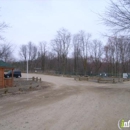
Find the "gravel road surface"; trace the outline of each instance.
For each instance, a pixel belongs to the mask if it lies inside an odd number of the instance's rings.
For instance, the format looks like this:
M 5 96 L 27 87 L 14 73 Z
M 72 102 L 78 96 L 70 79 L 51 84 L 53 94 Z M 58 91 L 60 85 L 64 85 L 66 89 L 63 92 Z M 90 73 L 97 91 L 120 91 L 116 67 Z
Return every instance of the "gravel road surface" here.
M 42 78 L 42 81 L 46 81 L 52 84 L 46 88 L 21 94 L 11 95 L 0 97 L 0 130 L 119 130 L 117 125 L 119 119 L 126 118 L 130 120 L 130 106 L 129 102 L 130 96 L 130 81 L 124 83 L 116 84 L 102 84 L 86 81 L 76 81 L 72 78 L 60 77 L 56 76 L 52 76 L 37 74 L 29 74 L 29 78 L 34 76 L 37 77 Z M 23 77 L 26 77 L 26 74 L 22 74 Z

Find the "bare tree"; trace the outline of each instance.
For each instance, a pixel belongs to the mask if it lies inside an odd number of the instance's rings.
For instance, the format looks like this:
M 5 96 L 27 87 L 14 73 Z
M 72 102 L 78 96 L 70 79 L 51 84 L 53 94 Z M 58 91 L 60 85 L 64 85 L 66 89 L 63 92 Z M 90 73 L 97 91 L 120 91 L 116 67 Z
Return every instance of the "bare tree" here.
M 31 42 L 30 42 L 26 45 L 21 45 L 19 54 L 22 59 L 23 59 L 24 65 L 24 69 L 26 69 L 26 61 L 28 60 L 30 72 L 33 68 L 34 69 L 36 62 L 32 62 L 35 60 L 36 60 L 37 56 L 37 47 Z
M 39 50 L 40 55 L 41 67 L 41 68 L 44 72 L 45 66 L 46 54 L 47 52 L 46 47 L 47 43 L 44 41 L 45 42 L 40 42 L 39 44 L 39 48 L 40 52 Z
M 130 58 L 129 56 L 128 58 L 129 50 L 128 48 L 130 43 L 129 41 L 130 40 L 125 37 L 122 36 L 118 38 L 118 42 L 119 46 L 117 47 L 119 47 L 120 55 L 121 69 L 121 72 L 127 72 L 128 66 L 128 64 L 127 64 Z
M 116 76 L 120 74 L 121 73 L 130 71 L 129 70 L 129 65 L 130 61 L 129 63 L 130 59 L 129 57 L 130 53 L 130 48 L 129 50 L 130 44 L 129 39 L 128 37 L 120 36 L 116 37 L 118 36 L 113 36 L 115 37 L 110 37 L 108 40 L 107 46 L 106 44 L 104 51 L 105 49 L 105 57 L 108 68 L 108 72 L 112 74 L 112 75 L 116 75 Z
M 76 75 L 79 71 L 79 60 L 81 55 L 81 51 L 80 44 L 79 34 L 75 34 L 77 35 L 74 35 L 73 39 L 74 53 L 73 51 L 74 59 L 74 71 Z
M 8 51 L 5 51 L 3 58 L 5 62 L 13 62 L 15 60 L 12 54 L 13 50 L 12 52 L 12 48 L 8 49 Z
M 30 68 L 30 70 L 33 70 L 35 66 L 36 63 L 33 63 L 34 60 L 37 58 L 37 47 L 32 42 L 29 42 L 27 46 L 28 49 L 28 60 L 29 60 L 29 68 Z M 33 63 L 33 64 L 32 64 Z
M 37 53 L 37 47 L 31 42 L 29 42 L 27 46 L 28 48 L 28 57 L 29 61 L 34 61 L 32 60 L 36 59 Z
M 1 59 L 7 62 L 7 61 L 11 61 L 13 59 L 12 50 L 11 46 L 13 46 L 9 43 L 7 43 L 2 35 L 2 34 L 7 27 L 8 27 L 6 23 L 4 22 L 0 22 L 0 59 Z
M 57 58 L 56 54 L 52 51 L 51 52 L 47 52 L 46 57 L 46 69 L 52 71 L 56 71 L 57 69 Z
M 23 67 L 25 71 L 26 69 L 26 63 L 28 54 L 27 45 L 21 45 L 19 52 L 20 57 L 23 59 Z
M 53 41 L 52 39 L 52 44 L 53 50 L 57 53 L 58 63 L 58 70 L 63 72 L 64 74 L 66 71 L 67 61 L 67 57 L 69 49 L 71 38 L 71 36 L 69 32 L 65 29 L 60 29 L 57 33 L 57 35 L 55 39 Z
M 0 59 L 1 59 L 7 62 L 8 61 L 9 61 L 13 58 L 12 53 L 12 45 L 9 43 L 5 44 L 7 43 L 1 43 L 0 48 Z
M 104 20 L 105 25 L 112 27 L 112 29 L 113 29 L 115 33 L 120 32 L 128 32 L 129 34 L 130 30 L 130 1 L 128 0 L 119 0 L 115 2 L 112 0 L 110 0 L 110 5 L 107 9 L 105 13 L 105 16 L 102 17 L 103 22 Z
M 27 59 L 28 52 L 27 47 L 27 45 L 22 45 L 20 48 L 19 55 L 22 56 L 20 57 L 24 59 L 25 62 Z
M 127 47 L 127 51 L 128 63 L 128 72 L 130 72 L 130 42 L 129 42 Z
M 81 56 L 84 70 L 84 74 L 86 74 L 88 70 L 87 68 L 88 66 L 88 61 L 89 53 L 89 49 L 91 34 L 83 32 L 85 31 L 80 31 L 78 35 L 80 44 Z
M 3 33 L 4 29 L 8 27 L 7 24 L 6 25 L 3 21 L 1 24 L 0 22 L 0 40 L 3 40 L 4 39 L 1 33 Z
M 91 56 L 94 66 L 94 70 L 95 74 L 98 74 L 100 67 L 101 69 L 102 61 L 103 49 L 102 42 L 98 40 L 93 40 L 93 42 L 91 44 Z

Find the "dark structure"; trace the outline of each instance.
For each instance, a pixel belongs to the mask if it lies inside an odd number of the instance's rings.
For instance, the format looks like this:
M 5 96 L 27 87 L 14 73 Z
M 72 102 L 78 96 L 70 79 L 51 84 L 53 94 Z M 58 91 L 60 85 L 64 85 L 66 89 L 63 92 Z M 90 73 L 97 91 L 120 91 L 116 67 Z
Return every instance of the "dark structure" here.
M 13 66 L 12 66 L 9 64 L 1 60 L 0 61 L 0 88 L 8 87 L 12 87 L 13 85 L 13 73 L 14 69 Z M 11 70 L 12 72 L 12 77 L 10 78 L 4 78 L 4 74 L 5 70 Z

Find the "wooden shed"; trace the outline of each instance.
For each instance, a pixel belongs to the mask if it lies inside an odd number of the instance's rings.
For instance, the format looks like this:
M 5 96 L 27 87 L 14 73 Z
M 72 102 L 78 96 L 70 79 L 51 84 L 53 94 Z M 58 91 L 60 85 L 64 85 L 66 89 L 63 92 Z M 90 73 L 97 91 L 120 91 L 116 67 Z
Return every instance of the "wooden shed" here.
M 13 69 L 12 65 L 9 64 L 1 60 L 0 61 L 0 88 L 8 87 L 12 87 L 13 85 L 13 73 L 14 67 Z M 12 71 L 12 77 L 10 78 L 4 78 L 4 74 L 5 70 L 9 70 Z

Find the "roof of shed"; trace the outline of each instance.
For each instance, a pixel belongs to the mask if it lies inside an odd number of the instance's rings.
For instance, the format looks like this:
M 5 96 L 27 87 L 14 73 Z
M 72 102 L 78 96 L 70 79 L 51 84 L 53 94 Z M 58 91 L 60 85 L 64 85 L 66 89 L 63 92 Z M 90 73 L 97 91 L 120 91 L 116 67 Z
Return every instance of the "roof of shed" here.
M 0 61 L 0 68 L 14 68 L 12 65 L 5 62 L 1 60 Z

